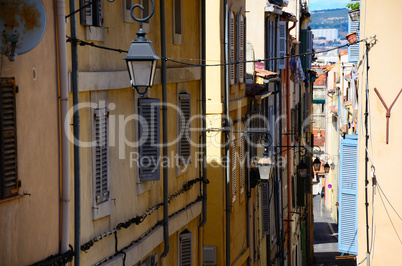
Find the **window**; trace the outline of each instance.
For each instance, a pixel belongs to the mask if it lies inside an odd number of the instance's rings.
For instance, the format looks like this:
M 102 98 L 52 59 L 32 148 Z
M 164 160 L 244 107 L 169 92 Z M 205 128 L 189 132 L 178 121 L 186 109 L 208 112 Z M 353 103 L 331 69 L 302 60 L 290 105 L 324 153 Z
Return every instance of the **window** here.
M 182 16 L 183 12 L 182 7 L 182 0 L 173 0 L 173 43 L 179 45 L 183 44 L 183 37 L 182 35 L 183 31 Z
M 179 241 L 179 265 L 182 266 L 191 266 L 192 264 L 192 233 L 188 230 L 186 228 L 186 230 L 181 233 L 180 232 Z
M 109 188 L 109 163 L 108 156 L 109 158 L 108 147 L 108 112 L 107 108 L 103 108 L 94 110 L 95 130 L 95 139 L 96 143 L 95 150 L 95 166 L 94 170 L 95 182 L 95 200 L 96 206 L 108 200 L 110 195 Z
M 80 0 L 80 8 L 84 7 L 84 6 L 88 5 L 88 6 L 81 10 L 80 13 L 80 19 L 81 25 L 94 26 L 99 27 L 103 25 L 103 0 Z
M 160 180 L 160 147 L 159 149 L 160 141 L 160 103 L 159 99 L 145 98 L 138 99 L 139 129 L 139 156 L 140 160 L 139 165 L 140 182 Z
M 230 158 L 231 163 L 232 177 L 231 175 L 232 181 L 232 202 L 233 204 L 236 200 L 237 189 L 236 174 L 236 153 L 236 141 L 233 141 L 232 143 L 231 156 L 231 160 Z
M 267 182 L 261 182 L 261 201 L 262 221 L 262 234 L 265 235 L 269 235 L 270 231 L 269 229 L 270 227 L 270 210 L 269 191 L 269 183 Z
M 286 29 L 287 29 L 285 21 L 279 21 L 278 38 L 278 45 L 279 53 L 278 57 L 285 57 L 286 55 Z M 278 69 L 285 69 L 286 65 L 286 59 L 282 59 L 278 60 Z
M 357 225 L 358 213 L 357 196 L 358 180 L 357 169 L 358 151 L 357 146 L 358 142 L 357 135 L 350 135 L 345 139 L 341 139 L 340 160 L 339 201 L 339 245 L 338 247 L 340 252 L 351 254 L 357 254 L 358 249 L 357 244 L 357 239 L 358 229 Z
M 91 94 L 91 102 L 99 102 L 98 107 L 92 111 L 92 132 L 91 139 L 94 144 L 92 148 L 92 179 L 93 187 L 92 198 L 93 196 L 92 216 L 94 220 L 110 215 L 111 211 L 110 182 L 110 168 L 109 145 L 109 139 L 108 135 L 109 131 L 109 112 L 106 103 L 105 98 L 108 98 L 104 92 L 95 92 Z
M 14 78 L 1 78 L 1 82 L 0 119 L 1 128 L 0 143 L 1 166 L 0 195 L 0 199 L 2 199 L 13 196 L 18 195 L 18 185 L 17 162 L 17 135 L 16 124 L 15 82 Z
M 179 133 L 181 137 L 179 141 L 179 159 L 180 165 L 186 165 L 191 163 L 191 138 L 190 129 L 191 107 L 191 95 L 187 93 L 179 93 L 179 107 L 181 111 L 181 116 L 179 116 Z
M 237 16 L 237 61 L 245 61 L 245 27 L 244 25 L 245 23 L 243 15 L 239 13 Z M 237 83 L 244 83 L 245 67 L 245 63 L 239 63 L 236 65 L 237 69 Z

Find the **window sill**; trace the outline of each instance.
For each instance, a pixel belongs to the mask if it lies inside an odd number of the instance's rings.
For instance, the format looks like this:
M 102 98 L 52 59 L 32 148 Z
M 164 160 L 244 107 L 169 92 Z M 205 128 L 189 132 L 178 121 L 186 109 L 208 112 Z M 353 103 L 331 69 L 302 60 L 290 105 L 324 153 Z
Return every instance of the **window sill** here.
M 10 198 L 0 199 L 0 204 L 6 202 L 19 199 L 25 196 L 26 195 L 15 195 L 17 196 L 8 197 Z

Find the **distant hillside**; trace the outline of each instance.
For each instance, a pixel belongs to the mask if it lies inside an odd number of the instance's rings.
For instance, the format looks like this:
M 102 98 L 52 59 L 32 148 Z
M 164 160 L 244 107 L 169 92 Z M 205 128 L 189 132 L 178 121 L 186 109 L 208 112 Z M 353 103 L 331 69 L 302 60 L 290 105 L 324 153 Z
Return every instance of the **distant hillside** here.
M 341 9 L 334 9 L 315 11 L 311 11 L 311 15 L 312 21 L 309 25 L 312 29 L 326 29 L 333 28 L 338 29 L 339 37 L 342 38 L 347 34 L 348 28 L 348 8 L 343 8 Z

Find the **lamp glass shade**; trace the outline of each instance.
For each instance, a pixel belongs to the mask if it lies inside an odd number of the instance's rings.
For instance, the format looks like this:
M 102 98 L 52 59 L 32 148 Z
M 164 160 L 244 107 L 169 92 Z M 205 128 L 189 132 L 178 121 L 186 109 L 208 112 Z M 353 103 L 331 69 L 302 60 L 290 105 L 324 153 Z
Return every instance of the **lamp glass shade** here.
M 270 178 L 271 173 L 273 165 L 271 158 L 265 155 L 259 160 L 257 165 L 259 169 L 260 179 L 263 180 L 269 180 Z
M 325 173 L 329 173 L 330 167 L 331 166 L 327 163 L 325 163 L 323 167 L 324 167 L 324 171 Z
M 304 161 L 300 161 L 302 162 L 300 163 L 298 169 L 298 173 L 301 178 L 306 178 L 307 176 L 308 168 L 306 164 L 305 165 Z
M 146 92 L 146 88 L 152 87 L 154 80 L 156 68 L 157 60 L 160 58 L 156 56 L 151 42 L 145 39 L 147 41 L 132 41 L 128 54 L 124 59 L 126 61 L 131 83 L 132 86 L 138 90 L 143 87 Z
M 320 171 L 321 166 L 321 162 L 319 158 L 317 156 L 316 158 L 313 162 L 314 170 L 316 171 Z

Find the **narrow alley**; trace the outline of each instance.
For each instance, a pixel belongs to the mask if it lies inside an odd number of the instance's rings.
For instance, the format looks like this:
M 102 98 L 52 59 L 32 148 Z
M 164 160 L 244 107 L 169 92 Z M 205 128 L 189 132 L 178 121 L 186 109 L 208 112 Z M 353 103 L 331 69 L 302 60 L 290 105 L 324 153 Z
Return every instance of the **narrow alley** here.
M 338 228 L 336 223 L 332 219 L 329 211 L 325 208 L 324 203 L 324 199 L 319 195 L 314 195 L 313 203 L 314 213 L 314 247 L 315 265 L 356 265 L 355 259 L 338 259 L 342 255 L 338 251 Z

